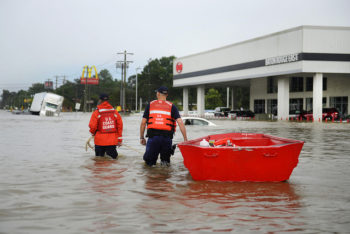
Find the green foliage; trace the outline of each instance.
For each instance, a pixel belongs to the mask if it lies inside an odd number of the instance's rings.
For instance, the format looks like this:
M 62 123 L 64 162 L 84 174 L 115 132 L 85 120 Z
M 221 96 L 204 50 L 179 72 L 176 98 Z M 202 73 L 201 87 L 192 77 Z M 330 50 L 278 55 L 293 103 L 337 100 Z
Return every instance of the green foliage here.
M 155 59 L 150 61 L 144 68 L 142 72 L 138 76 L 138 81 L 139 93 L 143 100 L 149 102 L 156 98 L 154 90 L 161 86 L 166 86 L 169 90 L 169 95 L 168 100 L 173 101 L 179 99 L 181 100 L 182 96 L 182 88 L 174 88 L 173 85 L 173 72 L 172 74 L 174 55 L 169 57 L 163 57 L 159 59 Z
M 235 109 L 239 109 L 242 107 L 245 109 L 249 109 L 250 105 L 249 102 L 250 92 L 249 88 L 245 87 L 235 87 L 233 88 L 234 94 L 234 105 Z
M 138 99 L 141 97 L 143 101 L 143 107 L 152 100 L 157 99 L 154 90 L 161 86 L 167 86 L 169 90 L 168 100 L 174 103 L 181 111 L 182 95 L 182 88 L 173 88 L 173 64 L 174 56 L 169 56 L 151 60 L 148 63 L 138 75 Z M 93 104 L 87 106 L 89 110 L 97 105 L 100 93 L 107 93 L 110 97 L 110 103 L 114 106 L 121 105 L 120 100 L 121 81 L 115 79 L 107 69 L 104 69 L 99 72 L 99 85 L 88 85 L 86 90 L 88 99 L 93 101 Z M 11 92 L 7 90 L 3 90 L 0 108 L 15 106 L 19 108 L 23 105 L 25 109 L 31 105 L 23 100 L 31 98 L 36 93 L 45 92 L 44 84 L 40 83 L 34 83 L 27 91 L 21 90 L 17 92 Z M 63 105 L 65 109 L 74 109 L 76 101 L 83 104 L 84 98 L 85 84 L 80 84 L 80 79 L 78 78 L 73 81 L 68 81 L 55 90 L 48 90 L 65 97 Z M 206 104 L 206 108 L 212 109 L 218 106 L 222 106 L 226 101 L 226 87 L 216 87 L 208 90 L 205 98 Z M 135 72 L 128 70 L 132 75 L 128 78 L 126 86 L 126 109 L 135 110 L 136 82 L 136 75 L 132 74 Z M 235 108 L 249 108 L 249 88 L 234 87 L 234 92 Z M 189 87 L 189 110 L 193 110 L 197 101 L 197 91 L 196 87 Z
M 220 92 L 219 94 L 219 91 L 211 87 L 205 96 L 205 104 L 207 109 L 214 109 L 216 107 L 223 106 L 222 96 Z
M 34 95 L 36 93 L 44 92 L 46 91 L 43 83 L 35 83 L 28 89 L 28 93 L 31 95 Z

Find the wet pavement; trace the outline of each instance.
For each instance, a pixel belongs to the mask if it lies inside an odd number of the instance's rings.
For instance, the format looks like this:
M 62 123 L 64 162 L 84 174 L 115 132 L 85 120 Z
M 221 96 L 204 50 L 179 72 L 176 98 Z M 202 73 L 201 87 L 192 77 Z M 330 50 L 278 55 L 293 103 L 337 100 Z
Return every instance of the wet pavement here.
M 5 111 L 0 111 L 0 128 L 2 133 L 0 139 L 0 233 L 160 233 L 169 232 L 182 233 L 227 232 L 239 233 L 248 232 L 296 232 L 309 233 L 332 232 L 348 232 L 350 228 L 350 123 L 300 123 L 249 121 L 213 120 L 219 126 L 187 126 L 189 140 L 211 134 L 234 132 L 256 132 L 305 141 L 298 163 L 288 182 L 274 183 L 221 182 L 193 181 L 188 171 L 184 166 L 181 154 L 177 148 L 170 167 L 157 166 L 152 168 L 145 167 L 142 158 L 144 147 L 139 144 L 139 133 L 140 115 L 123 116 L 124 126 L 125 145 L 119 149 L 119 160 L 112 160 L 95 158 L 92 150 L 85 151 L 85 143 L 89 136 L 88 129 L 89 113 L 62 113 L 59 118 L 22 115 L 14 115 Z M 173 142 L 178 142 L 182 140 L 181 134 L 177 133 Z

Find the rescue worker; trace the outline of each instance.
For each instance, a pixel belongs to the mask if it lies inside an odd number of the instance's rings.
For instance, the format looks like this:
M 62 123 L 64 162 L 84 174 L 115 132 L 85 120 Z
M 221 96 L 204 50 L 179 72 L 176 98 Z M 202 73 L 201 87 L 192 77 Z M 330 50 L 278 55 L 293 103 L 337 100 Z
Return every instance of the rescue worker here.
M 152 101 L 146 106 L 140 126 L 140 142 L 142 145 L 146 145 L 146 151 L 143 157 L 146 164 L 150 166 L 155 165 L 160 153 L 161 165 L 170 166 L 170 157 L 174 150 L 172 143 L 172 139 L 176 129 L 176 123 L 178 123 L 181 132 L 183 136 L 184 141 L 187 141 L 187 137 L 186 130 L 178 110 L 174 104 L 166 100 L 168 95 L 168 91 L 167 87 L 162 86 L 156 90 L 157 100 Z M 144 134 L 147 123 L 147 132 L 146 137 L 148 137 L 147 146 Z
M 123 124 L 122 119 L 118 111 L 113 108 L 108 101 L 110 97 L 106 94 L 101 94 L 99 102 L 96 110 L 92 114 L 89 124 L 90 132 L 94 137 L 95 149 L 95 156 L 104 156 L 105 153 L 114 159 L 116 159 L 118 155 L 116 148 L 116 146 L 121 146 L 122 142 L 121 136 L 122 138 Z

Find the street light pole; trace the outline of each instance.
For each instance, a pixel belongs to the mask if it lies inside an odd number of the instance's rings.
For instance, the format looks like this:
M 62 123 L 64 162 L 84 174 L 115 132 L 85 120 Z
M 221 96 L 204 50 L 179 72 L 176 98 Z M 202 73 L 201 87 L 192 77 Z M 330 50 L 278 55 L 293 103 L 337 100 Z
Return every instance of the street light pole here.
M 135 112 L 139 111 L 138 110 L 138 101 L 137 103 L 138 95 L 138 73 L 137 71 L 142 68 L 138 67 L 136 69 L 136 88 L 135 86 L 136 91 L 135 106 Z

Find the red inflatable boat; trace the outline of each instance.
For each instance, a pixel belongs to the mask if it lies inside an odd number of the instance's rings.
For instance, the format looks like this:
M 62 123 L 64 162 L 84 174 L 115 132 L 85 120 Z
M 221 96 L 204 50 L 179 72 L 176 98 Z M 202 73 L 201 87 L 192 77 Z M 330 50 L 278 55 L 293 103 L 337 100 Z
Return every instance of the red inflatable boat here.
M 263 134 L 241 133 L 230 133 L 224 134 L 211 135 L 177 144 L 184 158 L 184 163 L 194 180 L 236 181 L 254 181 L 258 182 L 269 181 L 284 181 L 288 180 L 293 170 L 297 166 L 299 155 L 304 143 L 303 141 L 286 139 Z

